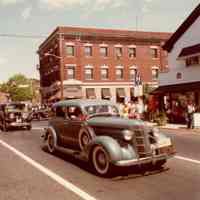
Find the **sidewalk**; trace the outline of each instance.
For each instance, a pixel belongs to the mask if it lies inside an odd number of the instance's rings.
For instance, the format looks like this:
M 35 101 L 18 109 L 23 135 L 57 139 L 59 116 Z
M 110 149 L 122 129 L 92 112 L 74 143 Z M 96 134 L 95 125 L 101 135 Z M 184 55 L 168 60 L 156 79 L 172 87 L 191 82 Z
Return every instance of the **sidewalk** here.
M 180 124 L 176 124 L 168 123 L 164 126 L 157 126 L 157 124 L 155 123 L 150 122 L 146 121 L 144 122 L 148 124 L 146 125 L 157 127 L 160 129 L 176 130 L 179 131 L 177 130 L 181 130 L 178 132 L 182 132 L 185 133 L 185 132 L 189 133 L 200 134 L 200 128 L 189 129 L 188 130 L 187 125 Z

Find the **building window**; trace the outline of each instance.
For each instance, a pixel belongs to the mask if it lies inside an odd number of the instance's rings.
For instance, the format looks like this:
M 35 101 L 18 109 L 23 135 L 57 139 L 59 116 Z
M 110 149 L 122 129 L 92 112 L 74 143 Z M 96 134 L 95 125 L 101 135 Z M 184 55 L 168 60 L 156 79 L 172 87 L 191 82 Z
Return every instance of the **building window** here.
M 93 68 L 86 68 L 85 71 L 85 80 L 92 80 L 94 77 L 94 72 Z
M 85 56 L 89 56 L 88 57 L 92 56 L 92 46 L 85 46 L 84 49 Z
M 128 49 L 128 55 L 130 59 L 133 58 L 137 57 L 136 56 L 136 48 L 134 47 L 135 48 L 132 47 Z
M 154 80 L 158 80 L 158 78 L 159 70 L 157 69 L 152 69 L 152 79 Z
M 74 46 L 66 45 L 66 52 L 67 56 L 75 56 L 75 47 Z
M 178 79 L 182 79 L 182 73 L 181 72 L 177 72 L 176 77 Z
M 67 79 L 75 79 L 75 67 L 73 66 L 67 66 Z
M 199 57 L 198 56 L 194 56 L 192 57 L 186 58 L 186 66 L 197 65 L 200 63 L 199 61 Z
M 122 52 L 123 54 L 122 47 L 115 47 L 115 55 L 118 60 L 121 56 L 122 58 Z
M 150 48 L 151 57 L 154 58 L 158 58 L 158 49 L 156 48 Z
M 123 68 L 117 68 L 116 71 L 116 79 L 118 80 L 122 80 L 124 75 L 124 71 Z
M 101 79 L 103 80 L 107 80 L 109 77 L 109 70 L 106 68 L 102 68 L 101 71 Z
M 100 47 L 100 55 L 103 57 L 108 57 L 108 47 Z
M 130 80 L 135 80 L 136 76 L 135 78 L 137 69 L 130 69 L 130 73 L 129 76 Z

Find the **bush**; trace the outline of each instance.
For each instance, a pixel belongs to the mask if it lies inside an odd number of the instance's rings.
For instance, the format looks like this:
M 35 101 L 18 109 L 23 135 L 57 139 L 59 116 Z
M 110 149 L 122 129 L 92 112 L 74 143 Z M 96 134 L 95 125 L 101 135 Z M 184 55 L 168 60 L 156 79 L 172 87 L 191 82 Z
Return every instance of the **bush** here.
M 168 120 L 167 116 L 166 116 L 165 112 L 159 112 L 156 117 L 155 119 L 155 123 L 156 122 L 158 126 L 162 126 L 166 125 L 166 124 Z

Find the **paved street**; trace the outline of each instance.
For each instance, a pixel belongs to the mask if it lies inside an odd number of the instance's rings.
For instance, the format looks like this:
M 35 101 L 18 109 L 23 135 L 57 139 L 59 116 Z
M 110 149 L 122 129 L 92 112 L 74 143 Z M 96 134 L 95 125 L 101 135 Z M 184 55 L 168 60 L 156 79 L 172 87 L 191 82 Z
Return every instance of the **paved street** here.
M 41 149 L 42 144 L 40 136 L 42 132 L 41 128 L 45 127 L 46 122 L 34 122 L 33 129 L 31 132 L 27 131 L 14 131 L 6 133 L 0 132 L 0 139 L 0 200 L 34 200 L 42 200 L 46 199 L 51 200 L 61 200 L 68 199 L 73 200 L 78 199 L 119 200 L 123 199 L 146 200 L 155 200 L 159 199 L 166 200 L 172 200 L 179 199 L 184 200 L 188 199 L 195 200 L 200 200 L 200 192 L 199 188 L 200 182 L 200 155 L 199 150 L 200 138 L 200 134 L 196 133 L 189 134 L 187 130 L 169 130 L 163 129 L 163 131 L 172 137 L 176 146 L 178 152 L 176 157 L 168 161 L 166 170 L 142 176 L 137 173 L 130 173 L 131 169 L 122 169 L 130 174 L 124 173 L 121 176 L 110 179 L 101 178 L 92 174 L 91 170 L 86 163 L 78 161 L 68 156 L 61 154 L 53 156 L 45 152 Z M 192 160 L 187 160 L 189 158 Z

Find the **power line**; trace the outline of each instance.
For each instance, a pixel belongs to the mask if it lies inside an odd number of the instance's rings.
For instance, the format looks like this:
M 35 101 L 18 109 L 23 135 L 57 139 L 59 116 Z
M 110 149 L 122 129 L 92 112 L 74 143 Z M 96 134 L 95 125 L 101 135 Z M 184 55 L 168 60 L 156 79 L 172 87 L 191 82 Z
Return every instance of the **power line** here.
M 43 39 L 47 37 L 48 36 L 40 35 L 30 35 L 16 34 L 1 34 L 0 32 L 0 37 L 4 37 L 15 38 L 19 38 L 34 39 Z

